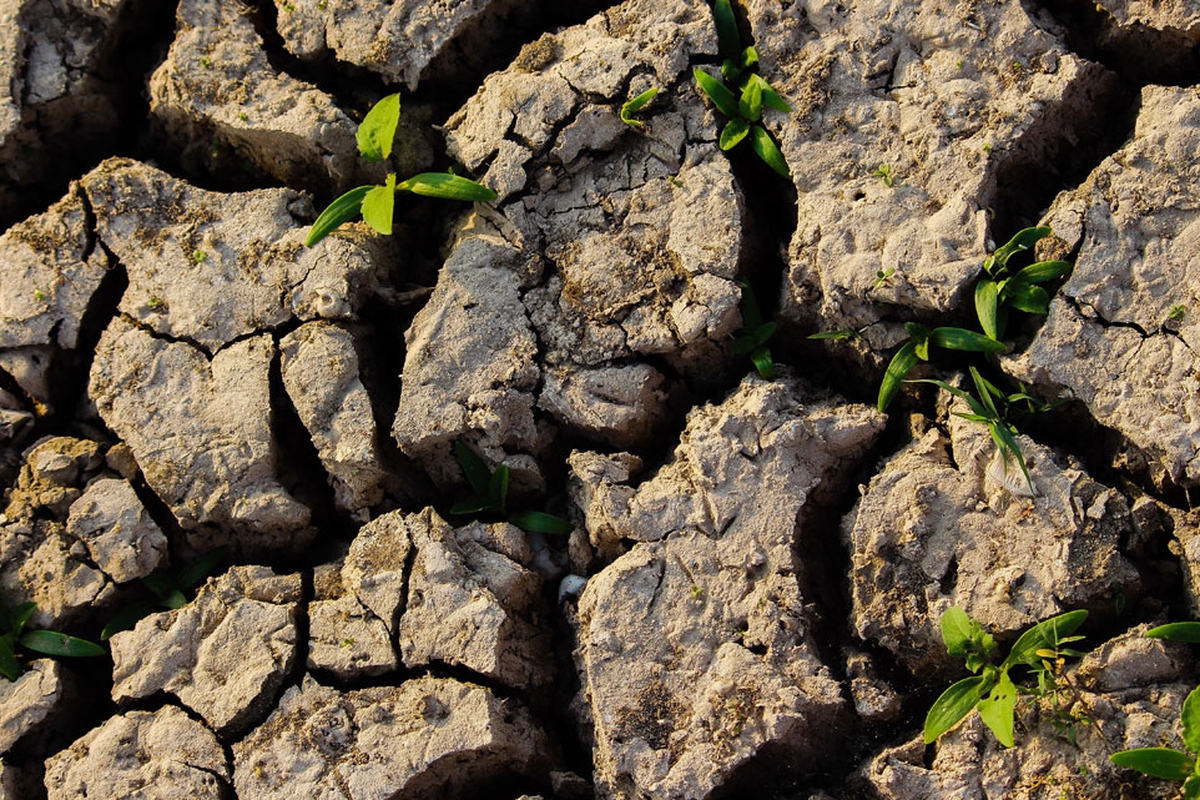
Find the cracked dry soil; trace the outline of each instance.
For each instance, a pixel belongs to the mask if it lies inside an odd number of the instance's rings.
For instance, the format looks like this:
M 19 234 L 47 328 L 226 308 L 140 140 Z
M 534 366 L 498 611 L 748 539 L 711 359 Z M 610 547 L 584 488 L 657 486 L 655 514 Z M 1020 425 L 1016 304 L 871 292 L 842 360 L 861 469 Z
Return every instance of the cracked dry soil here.
M 693 82 L 692 68 L 717 66 L 717 30 L 703 0 L 379 2 L 338 0 L 0 0 L 0 597 L 38 603 L 31 625 L 93 638 L 121 607 L 151 598 L 144 581 L 223 546 L 224 559 L 189 604 L 149 614 L 93 660 L 31 659 L 19 680 L 0 683 L 0 798 L 428 798 L 942 800 L 1174 798 L 1178 787 L 1113 767 L 1108 754 L 1137 746 L 1178 746 L 1182 700 L 1200 679 L 1189 647 L 1143 638 L 1147 625 L 1200 616 L 1200 277 L 1200 3 L 1139 0 L 742 0 L 734 5 L 765 76 L 795 107 L 764 116 L 793 173 L 789 184 L 746 153 L 717 149 L 720 120 Z M 991 377 L 1067 403 L 1017 420 L 1036 493 L 1015 491 L 989 469 L 994 445 L 946 393 L 912 384 L 883 415 L 873 395 L 908 323 L 973 326 L 972 290 L 985 256 L 1022 226 L 1052 225 L 1037 255 L 1073 261 L 1045 316 L 1013 319 L 1010 351 L 987 366 Z M 1036 620 L 1087 608 L 1086 656 L 1058 667 L 1066 714 L 1033 702 L 1018 705 L 1016 748 L 1003 749 L 975 715 L 928 747 L 920 737 L 928 704 L 964 671 L 942 646 L 937 619 L 959 605 L 1007 644 Z M 302 244 L 316 209 L 354 185 L 382 182 L 384 167 L 357 158 L 355 125 L 379 97 L 400 90 L 404 105 L 395 158 L 403 175 L 458 163 L 499 197 L 474 208 L 402 196 L 392 238 L 351 224 L 311 249 Z M 564 514 L 576 530 L 558 539 L 448 513 L 468 492 L 454 442 L 511 471 L 511 504 Z M 777 380 L 765 381 L 733 352 L 744 280 L 754 284 L 776 331 Z M 621 103 L 657 87 L 637 130 L 619 121 Z M 968 362 L 936 359 L 921 375 L 948 378 Z

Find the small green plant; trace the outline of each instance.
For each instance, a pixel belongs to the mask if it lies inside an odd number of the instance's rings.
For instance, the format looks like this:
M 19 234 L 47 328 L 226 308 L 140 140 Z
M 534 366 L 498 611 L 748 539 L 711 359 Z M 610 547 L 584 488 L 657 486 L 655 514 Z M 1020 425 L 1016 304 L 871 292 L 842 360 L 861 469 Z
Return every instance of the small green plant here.
M 311 247 L 341 225 L 361 214 L 364 221 L 377 232 L 386 235 L 392 234 L 396 192 L 407 192 L 419 195 L 463 201 L 490 201 L 498 197 L 494 191 L 466 178 L 448 173 L 421 173 L 398 183 L 396 173 L 389 172 L 383 186 L 362 186 L 354 188 L 337 198 L 317 217 L 306 240 L 306 246 Z M 384 161 L 390 157 L 399 121 L 401 104 L 399 94 L 392 94 L 381 99 L 368 113 L 359 127 L 356 137 L 360 153 L 367 161 Z
M 1200 686 L 1188 693 L 1181 710 L 1180 720 L 1181 734 L 1187 752 L 1165 747 L 1154 747 L 1125 750 L 1111 755 L 1110 759 L 1115 765 L 1136 770 L 1150 776 L 1163 779 L 1183 781 L 1182 796 L 1187 800 L 1200 800 L 1200 762 L 1195 754 L 1200 753 Z
M 529 533 L 570 534 L 574 526 L 563 518 L 540 511 L 522 511 L 510 512 L 507 507 L 507 499 L 509 480 L 509 468 L 502 464 L 492 472 L 475 452 L 460 441 L 455 441 L 454 446 L 456 457 L 475 495 L 466 500 L 456 503 L 450 508 L 450 514 L 460 516 L 487 515 L 498 516 Z
M 218 547 L 197 557 L 174 573 L 166 570 L 157 570 L 140 581 L 151 596 L 131 603 L 118 610 L 101 632 L 101 640 L 106 641 L 118 632 L 131 629 L 142 619 L 160 608 L 171 610 L 181 608 L 194 598 L 196 588 L 202 584 L 229 552 L 229 547 Z
M 1185 318 L 1187 312 L 1187 308 L 1186 304 L 1174 304 L 1169 308 L 1168 317 L 1171 321 L 1180 322 Z
M 59 657 L 86 657 L 104 655 L 104 647 L 90 641 L 48 630 L 25 630 L 25 626 L 36 610 L 36 602 L 21 603 L 11 610 L 0 601 L 0 675 L 10 681 L 15 681 L 23 674 L 25 657 L 22 651 L 29 651 Z
M 198 264 L 203 262 L 207 260 L 208 256 L 204 250 L 200 249 L 195 249 L 192 253 L 192 260 Z
M 998 340 L 1003 337 L 1010 308 L 1036 314 L 1048 314 L 1049 294 L 1040 284 L 1054 280 L 1064 275 L 1070 268 L 1069 262 L 1058 260 L 1037 262 L 1011 274 L 1008 263 L 1012 256 L 1033 247 L 1035 243 L 1051 233 L 1050 227 L 1033 227 L 1021 230 L 1008 242 L 989 256 L 983 266 L 986 276 L 981 278 L 975 288 L 975 306 L 981 328 L 990 339 Z
M 164 300 L 157 296 L 151 296 L 147 302 L 147 307 L 152 310 L 159 310 L 164 308 L 166 304 Z
M 889 165 L 884 164 L 880 164 L 872 174 L 875 177 L 879 178 L 885 187 L 891 188 L 894 183 L 894 176 Z
M 891 267 L 886 270 L 877 270 L 876 274 L 876 278 L 872 286 L 872 290 L 879 288 L 882 285 L 890 281 L 896 271 L 896 267 Z
M 207 69 L 211 68 L 213 63 L 211 58 L 208 56 L 202 56 L 200 59 L 200 63 L 203 68 Z
M 35 301 L 42 302 L 46 300 L 47 296 L 43 290 L 39 289 L 35 289 L 33 294 Z
M 764 322 L 754 291 L 747 283 L 742 283 L 741 309 L 743 320 L 743 332 L 733 343 L 732 351 L 735 356 L 749 355 L 758 373 L 766 380 L 773 380 L 775 376 L 775 365 L 767 343 L 778 327 L 775 321 Z
M 998 666 L 992 663 L 996 649 L 994 638 L 989 634 L 961 608 L 953 607 L 943 614 L 940 622 L 943 639 L 950 654 L 964 658 L 967 669 L 976 674 L 952 684 L 931 706 L 924 723 L 924 742 L 929 744 L 954 727 L 974 709 L 978 710 L 984 722 L 1004 746 L 1014 747 L 1014 720 L 1018 689 L 1011 673 L 1020 667 L 1037 675 L 1037 686 L 1023 690 L 1040 698 L 1053 689 L 1054 673 L 1051 664 L 1065 657 L 1080 657 L 1081 653 L 1064 645 L 1081 640 L 1081 636 L 1070 635 L 1086 620 L 1087 610 L 1070 611 L 1033 625 L 1019 637 L 1002 663 Z
M 659 90 L 655 87 L 647 90 L 628 100 L 622 106 L 620 112 L 620 118 L 622 122 L 631 127 L 638 129 L 644 128 L 644 123 L 632 117 L 652 100 Z
M 904 324 L 910 338 L 893 357 L 887 368 L 878 393 L 877 406 L 880 412 L 886 411 L 910 371 L 921 361 L 929 361 L 931 346 L 950 350 L 992 353 L 1002 352 L 1007 349 L 1006 345 L 974 331 L 953 327 L 940 327 L 931 329 L 916 322 L 909 322 Z
M 723 61 L 721 69 L 723 82 L 697 66 L 692 73 L 703 92 L 727 120 L 719 136 L 719 145 L 722 150 L 729 150 L 747 138 L 752 148 L 762 161 L 783 177 L 790 179 L 790 170 L 775 140 L 761 123 L 764 106 L 788 113 L 793 109 L 774 88 L 756 72 L 759 58 L 753 46 L 742 48 L 736 20 L 729 0 L 714 0 L 714 16 L 718 35 L 719 53 Z

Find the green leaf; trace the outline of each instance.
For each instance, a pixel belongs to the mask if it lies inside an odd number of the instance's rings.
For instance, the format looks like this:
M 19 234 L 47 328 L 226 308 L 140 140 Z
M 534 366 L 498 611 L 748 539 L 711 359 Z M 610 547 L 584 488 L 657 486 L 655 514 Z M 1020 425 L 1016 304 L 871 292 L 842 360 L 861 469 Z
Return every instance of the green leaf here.
M 694 76 L 701 89 L 709 98 L 720 112 L 728 118 L 736 118 L 738 114 L 738 103 L 732 92 L 721 82 L 697 66 L 693 71 Z
M 319 216 L 313 224 L 305 243 L 307 247 L 312 247 L 335 229 L 359 215 L 365 197 L 375 186 L 360 186 L 347 192 L 332 202 Z
M 955 683 L 945 690 L 934 702 L 926 716 L 924 724 L 924 742 L 928 744 L 933 743 L 938 737 L 958 724 L 979 702 L 987 688 L 986 684 L 988 679 L 983 676 L 971 676 Z
M 9 632 L 14 636 L 19 636 L 28 621 L 36 611 L 37 606 L 35 602 L 27 601 L 16 606 L 9 614 Z
M 759 61 L 759 57 L 756 49 L 752 46 L 748 46 L 742 50 L 740 58 L 740 66 L 744 69 L 752 69 L 758 65 Z
M 742 90 L 739 102 L 739 113 L 743 120 L 751 122 L 756 122 L 761 119 L 763 98 L 762 92 L 764 81 L 759 76 L 751 74 Z
M 1066 261 L 1056 260 L 1054 261 L 1041 261 L 1026 267 L 1019 271 L 1012 277 L 1013 281 L 1025 284 L 1038 284 L 1059 278 L 1064 275 L 1070 270 L 1071 264 Z
M 762 378 L 769 381 L 775 379 L 776 375 L 774 362 L 768 348 L 763 347 L 754 351 L 751 355 L 751 359 L 755 366 L 756 370 Z
M 56 632 L 43 630 L 29 631 L 21 636 L 19 641 L 22 646 L 31 650 L 49 655 L 73 657 L 86 657 L 97 656 L 106 654 L 104 648 L 93 642 Z
M 884 412 L 899 390 L 901 383 L 914 366 L 918 363 L 919 359 L 916 353 L 916 343 L 911 341 L 900 348 L 889 363 L 880 386 L 877 402 L 878 411 Z
M 356 136 L 359 150 L 363 157 L 370 161 L 381 161 L 390 156 L 400 115 L 400 94 L 391 94 L 378 101 L 367 114 L 358 129 Z
M 104 627 L 100 635 L 101 641 L 107 641 L 115 634 L 123 631 L 133 629 L 139 621 L 154 611 L 153 607 L 150 603 L 144 602 L 132 603 L 123 607 L 114 615 Z
M 1169 748 L 1153 747 L 1121 751 L 1110 756 L 1110 760 L 1116 765 L 1136 770 L 1153 777 L 1170 780 L 1185 780 L 1192 774 L 1195 762 L 1193 758 L 1183 752 Z
M 628 100 L 622 106 L 620 112 L 620 119 L 626 124 L 636 128 L 641 128 L 645 126 L 641 121 L 634 119 L 632 115 L 638 112 L 658 93 L 659 89 L 656 87 L 647 90 Z
M 988 425 L 991 436 L 1001 452 L 1005 468 L 1007 470 L 1007 461 L 1009 454 L 1015 459 L 1025 479 L 1030 495 L 1035 493 L 1028 467 L 1018 443 L 1009 428 L 1002 421 L 992 420 Z
M 997 421 L 1001 418 L 993 398 L 999 394 L 992 385 L 983 378 L 974 366 L 970 366 L 969 371 L 979 399 L 984 409 L 981 413 L 990 420 Z
M 1183 792 L 1184 800 L 1200 800 L 1200 775 L 1193 774 L 1184 781 L 1183 788 Z
M 997 283 L 993 280 L 982 277 L 975 287 L 974 300 L 978 319 L 982 329 L 987 336 L 994 340 L 999 338 L 999 333 L 997 320 L 998 298 L 999 293 Z
M 1017 689 L 1006 670 L 1001 670 L 999 680 L 988 695 L 979 701 L 978 706 L 981 717 L 985 723 L 993 732 L 1003 746 L 1014 747 L 1014 714 L 1017 695 Z
M 929 335 L 930 344 L 946 349 L 962 351 L 999 353 L 1007 350 L 1007 345 L 994 339 L 966 329 L 951 327 L 940 327 L 932 330 Z
M 719 146 L 721 150 L 726 151 L 730 150 L 744 139 L 749 134 L 749 124 L 743 119 L 739 117 L 735 117 L 728 120 L 723 127 L 718 140 Z
M 746 282 L 740 282 L 741 295 L 739 303 L 743 322 L 743 329 L 748 330 L 755 330 L 762 326 L 762 317 L 756 294 L 750 284 Z
M 740 40 L 736 18 L 729 0 L 715 0 L 713 10 L 715 24 L 717 29 L 719 53 L 722 58 L 737 58 L 741 49 Z
M 812 340 L 839 340 L 859 337 L 861 335 L 858 331 L 851 329 L 838 329 L 840 330 L 821 332 L 809 335 L 805 338 Z
M 752 148 L 762 161 L 783 177 L 789 179 L 791 178 L 790 170 L 780 150 L 772 137 L 762 126 L 756 124 L 751 126 L 750 133 L 750 140 Z
M 1039 286 L 1022 284 L 1018 284 L 1006 293 L 1006 297 L 1012 307 L 1024 312 L 1038 314 L 1047 314 L 1050 298 L 1046 290 Z
M 1200 643 L 1200 622 L 1188 621 L 1167 624 L 1150 629 L 1144 635 L 1148 637 L 1165 639 L 1178 642 L 1193 643 Z
M 493 505 L 492 501 L 485 497 L 475 496 L 466 500 L 457 502 L 450 507 L 449 514 L 456 516 L 473 516 L 482 513 L 499 513 L 499 509 Z
M 485 463 L 475 452 L 460 440 L 456 440 L 453 446 L 457 460 L 470 486 L 479 497 L 487 498 L 492 475 Z
M 14 643 L 14 638 L 12 634 L 4 634 L 0 639 L 0 675 L 11 681 L 17 680 L 23 672 L 20 662 L 16 658 Z
M 1033 665 L 1037 663 L 1036 650 L 1044 648 L 1056 648 L 1063 638 L 1072 634 L 1086 619 L 1088 615 L 1087 610 L 1081 609 L 1064 613 L 1043 621 L 1026 630 L 1014 644 L 1008 656 L 1002 665 L 1002 669 L 1009 669 L 1019 664 Z
M 792 108 L 780 94 L 764 80 L 764 86 L 762 94 L 762 100 L 763 104 L 773 109 L 783 112 L 791 112 Z
M 507 465 L 502 464 L 497 467 L 490 480 L 487 495 L 493 506 L 502 514 L 506 513 L 507 496 L 509 485 L 509 469 Z
M 940 619 L 940 625 L 942 637 L 949 654 L 960 657 L 966 654 L 972 643 L 975 630 L 979 628 L 978 623 L 972 620 L 964 609 L 956 606 L 948 609 L 942 615 Z
M 749 332 L 735 340 L 732 350 L 734 355 L 744 355 L 750 353 L 766 344 L 776 330 L 777 323 L 769 322 L 761 325 L 755 330 Z
M 1005 267 L 1013 254 L 1030 249 L 1038 241 L 1051 233 L 1051 227 L 1032 227 L 1021 230 L 1016 234 L 1003 246 L 995 251 L 990 257 Z
M 206 580 L 216 567 L 228 554 L 231 549 L 227 546 L 220 546 L 194 558 L 179 571 L 175 579 L 175 584 L 179 589 L 189 590 L 198 586 Z
M 1194 753 L 1200 753 L 1200 686 L 1190 692 L 1183 704 L 1180 717 L 1182 737 L 1187 749 Z
M 384 186 L 376 186 L 369 191 L 364 198 L 361 208 L 364 221 L 377 232 L 384 235 L 390 235 L 393 230 L 393 220 L 396 186 L 396 175 L 389 173 Z
M 568 521 L 560 517 L 539 511 L 522 511 L 508 515 L 508 521 L 525 531 L 531 533 L 540 533 L 558 535 L 568 535 L 574 530 L 574 526 Z
M 467 178 L 447 173 L 421 173 L 407 179 L 396 186 L 396 191 L 407 191 L 418 195 L 460 201 L 488 202 L 496 199 L 497 194 L 491 189 Z

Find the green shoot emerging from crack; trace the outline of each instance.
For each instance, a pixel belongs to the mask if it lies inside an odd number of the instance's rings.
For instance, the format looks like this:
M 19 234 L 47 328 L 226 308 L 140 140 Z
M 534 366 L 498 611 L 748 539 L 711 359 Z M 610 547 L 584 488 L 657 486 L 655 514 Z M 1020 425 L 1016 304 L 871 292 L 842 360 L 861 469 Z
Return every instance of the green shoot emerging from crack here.
M 341 225 L 361 214 L 365 222 L 378 233 L 392 234 L 395 194 L 402 191 L 425 196 L 464 201 L 491 201 L 497 196 L 492 190 L 466 178 L 448 173 L 421 173 L 398 183 L 396 174 L 389 172 L 383 186 L 359 186 L 335 199 L 319 216 L 313 224 L 305 245 L 311 247 Z M 398 93 L 382 98 L 367 114 L 357 132 L 357 142 L 360 153 L 367 161 L 383 161 L 390 157 L 400 114 L 400 99 Z
M 775 365 L 769 349 L 766 344 L 776 330 L 777 322 L 764 322 L 753 289 L 746 283 L 742 283 L 741 309 L 743 320 L 743 333 L 734 342 L 732 349 L 734 355 L 749 355 L 761 377 L 772 381 L 775 377 Z
M 488 515 L 498 516 L 527 532 L 566 535 L 574 529 L 570 522 L 557 516 L 538 511 L 526 511 L 510 512 L 507 508 L 507 497 L 509 481 L 509 468 L 502 464 L 492 472 L 476 453 L 460 441 L 455 441 L 454 446 L 456 457 L 475 495 L 470 498 L 453 505 L 449 514 L 461 516 Z
M 118 632 L 132 629 L 140 620 L 159 609 L 180 609 L 195 596 L 195 589 L 202 584 L 229 552 L 229 547 L 218 547 L 197 557 L 173 574 L 165 570 L 157 570 L 141 580 L 142 585 L 154 597 L 134 601 L 118 610 L 101 632 L 101 640 L 105 641 Z
M 23 650 L 61 657 L 86 657 L 104 655 L 105 649 L 93 642 L 49 630 L 25 630 L 25 626 L 36 610 L 36 604 L 32 602 L 22 603 L 10 610 L 0 601 L 0 675 L 10 681 L 16 681 L 24 671 L 24 658 L 18 655 Z
M 1054 671 L 1047 672 L 1047 665 L 1065 657 L 1078 657 L 1083 654 L 1063 646 L 1083 638 L 1070 635 L 1087 619 L 1087 610 L 1067 612 L 1039 623 L 1024 632 L 1014 644 L 1005 660 L 998 667 L 992 663 L 996 648 L 994 638 L 960 608 L 952 606 L 941 618 L 942 637 L 950 654 L 964 658 L 967 668 L 976 674 L 953 684 L 933 703 L 924 721 L 924 742 L 929 744 L 954 727 L 974 709 L 978 710 L 984 722 L 1004 746 L 1014 747 L 1014 719 L 1018 688 L 1010 673 L 1020 666 L 1038 674 L 1038 687 L 1024 690 L 1041 698 L 1053 689 Z
M 719 136 L 721 150 L 729 150 L 746 139 L 762 161 L 783 177 L 790 178 L 790 170 L 775 140 L 761 123 L 763 106 L 784 112 L 791 112 L 791 107 L 769 83 L 755 72 L 759 58 L 753 46 L 742 48 L 736 20 L 729 0 L 715 0 L 714 10 L 722 67 L 723 82 L 699 67 L 695 68 L 693 74 L 702 91 L 727 120 Z
M 910 322 L 904 325 L 911 338 L 893 357 L 887 368 L 878 393 L 877 406 L 879 411 L 885 411 L 899 390 L 902 382 L 919 361 L 929 361 L 931 346 L 951 350 L 992 353 L 998 353 L 1007 350 L 1006 345 L 974 331 L 952 327 L 942 327 L 930 329 L 918 323 Z
M 974 298 L 977 315 L 982 329 L 987 336 L 995 340 L 1003 338 L 1010 308 L 1036 314 L 1048 314 L 1049 293 L 1039 285 L 1062 277 L 1071 268 L 1068 261 L 1041 261 L 1010 274 L 1008 263 L 1013 255 L 1031 248 L 1040 240 L 1051 233 L 1049 226 L 1022 229 L 1007 243 L 987 258 L 983 266 L 986 275 L 976 285 Z
M 622 106 L 620 112 L 620 118 L 622 122 L 631 127 L 638 129 L 644 128 L 644 123 L 632 117 L 649 103 L 658 92 L 658 88 L 651 88 L 626 101 Z
M 1165 747 L 1138 748 L 1119 752 L 1110 756 L 1111 761 L 1118 766 L 1133 769 L 1160 779 L 1183 781 L 1182 796 L 1186 800 L 1200 800 L 1200 761 L 1196 758 L 1200 750 L 1200 686 L 1189 693 L 1182 706 L 1180 718 L 1181 735 L 1187 752 Z

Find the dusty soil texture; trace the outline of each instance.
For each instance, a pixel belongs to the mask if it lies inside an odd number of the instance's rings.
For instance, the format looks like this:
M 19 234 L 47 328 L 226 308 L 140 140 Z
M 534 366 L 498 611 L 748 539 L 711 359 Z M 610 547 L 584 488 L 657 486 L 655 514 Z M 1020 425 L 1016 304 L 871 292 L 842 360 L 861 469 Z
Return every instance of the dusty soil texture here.
M 37 603 L 28 625 L 96 640 L 109 622 L 134 609 L 99 657 L 49 659 L 21 649 L 22 675 L 0 682 L 0 800 L 58 798 L 441 800 L 1142 800 L 1180 797 L 1178 785 L 1114 767 L 1108 756 L 1128 747 L 1180 746 L 1179 713 L 1200 678 L 1191 647 L 1144 637 L 1149 626 L 1200 615 L 1200 0 L 737 0 L 739 35 L 792 110 L 765 107 L 761 121 L 791 169 L 784 179 L 744 145 L 719 148 L 724 123 L 692 72 L 720 73 L 722 42 L 705 0 L 0 0 L 0 600 Z M 970 389 L 969 365 L 1005 389 L 1060 403 L 1013 402 L 1007 411 L 1031 478 L 1008 465 L 962 399 L 930 383 L 906 383 L 884 413 L 875 400 L 887 364 L 917 325 L 976 328 L 975 288 L 989 254 L 1021 228 L 1051 226 L 1029 258 L 1069 260 L 1073 269 L 1049 285 L 1048 314 L 1010 312 L 1004 353 L 988 357 L 935 348 L 912 375 Z M 1018 698 L 1014 748 L 1004 748 L 976 713 L 929 746 L 921 738 L 925 713 L 944 688 L 970 673 L 942 644 L 940 615 L 957 605 L 986 627 L 1004 653 L 1024 629 L 1049 616 L 1086 608 L 1082 657 L 1046 663 L 1058 692 Z M 383 181 L 389 167 L 359 158 L 355 130 L 377 99 L 403 95 L 392 167 L 402 176 L 454 167 L 497 192 L 486 205 L 398 195 L 393 236 L 354 222 L 306 248 L 316 212 L 351 187 Z M 474 493 L 458 454 L 463 446 L 508 481 L 507 511 L 542 510 L 569 520 L 571 534 L 525 533 L 503 513 L 455 514 Z M 764 379 L 736 341 L 748 326 L 747 285 L 774 329 L 775 377 Z M 622 103 L 652 87 L 659 93 L 626 125 Z

